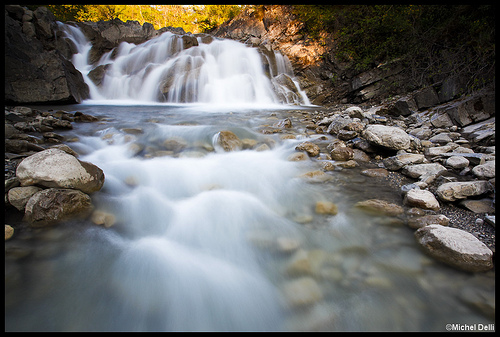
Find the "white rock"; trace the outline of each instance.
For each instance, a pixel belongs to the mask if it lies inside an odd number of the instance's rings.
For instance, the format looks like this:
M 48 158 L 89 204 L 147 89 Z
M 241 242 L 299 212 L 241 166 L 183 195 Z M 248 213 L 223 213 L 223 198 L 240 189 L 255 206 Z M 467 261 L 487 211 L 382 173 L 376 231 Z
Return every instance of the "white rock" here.
M 404 200 L 407 205 L 414 206 L 426 209 L 437 211 L 440 207 L 439 203 L 435 197 L 433 193 L 427 190 L 415 189 L 411 189 L 406 195 Z
M 385 147 L 390 149 L 397 150 L 404 150 L 410 148 L 411 140 L 410 136 L 401 128 L 382 125 L 370 125 L 365 129 L 363 133 L 363 137 L 368 141 L 377 145 Z

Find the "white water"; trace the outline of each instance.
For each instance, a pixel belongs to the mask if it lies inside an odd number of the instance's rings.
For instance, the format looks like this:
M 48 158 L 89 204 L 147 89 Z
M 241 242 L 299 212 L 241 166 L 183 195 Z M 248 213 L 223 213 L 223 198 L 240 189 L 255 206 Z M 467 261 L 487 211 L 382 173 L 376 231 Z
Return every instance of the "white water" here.
M 91 66 L 88 62 L 88 56 L 91 46 L 78 28 L 60 23 L 60 26 L 77 47 L 78 53 L 73 56 L 73 64 L 84 76 L 85 82 L 89 85 L 91 100 L 108 101 L 132 100 L 140 102 L 199 103 L 230 105 L 251 104 L 266 105 L 282 103 L 291 104 L 310 105 L 309 100 L 293 76 L 293 71 L 287 58 L 275 51 L 278 72 L 267 77 L 264 71 L 261 56 L 256 49 L 235 41 L 223 39 L 215 39 L 210 43 L 203 43 L 201 38 L 197 38 L 199 45 L 184 49 L 184 43 L 181 36 L 167 32 L 157 37 L 138 45 L 123 42 L 115 49 L 103 55 L 97 64 Z M 106 66 L 106 72 L 101 84 L 97 87 L 88 76 L 89 72 L 100 66 Z M 288 87 L 273 80 L 280 75 L 286 77 L 292 84 Z

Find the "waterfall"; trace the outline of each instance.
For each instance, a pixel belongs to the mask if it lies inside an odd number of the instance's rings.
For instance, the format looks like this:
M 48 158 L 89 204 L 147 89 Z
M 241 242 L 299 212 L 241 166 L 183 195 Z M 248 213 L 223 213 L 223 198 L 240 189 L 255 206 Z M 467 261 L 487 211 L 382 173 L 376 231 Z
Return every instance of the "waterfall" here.
M 201 37 L 195 38 L 192 34 L 181 35 L 165 32 L 159 36 L 138 45 L 122 42 L 114 49 L 104 54 L 96 64 L 89 64 L 88 56 L 92 46 L 78 27 L 60 23 L 62 29 L 77 48 L 77 53 L 73 55 L 72 61 L 76 69 L 80 71 L 89 87 L 91 100 L 99 100 L 180 103 L 237 104 L 257 104 L 261 105 L 280 104 L 310 105 L 307 95 L 303 92 L 294 77 L 290 62 L 280 53 L 275 50 L 276 71 L 266 75 L 261 55 L 257 49 L 236 41 L 224 39 L 208 39 L 207 44 Z

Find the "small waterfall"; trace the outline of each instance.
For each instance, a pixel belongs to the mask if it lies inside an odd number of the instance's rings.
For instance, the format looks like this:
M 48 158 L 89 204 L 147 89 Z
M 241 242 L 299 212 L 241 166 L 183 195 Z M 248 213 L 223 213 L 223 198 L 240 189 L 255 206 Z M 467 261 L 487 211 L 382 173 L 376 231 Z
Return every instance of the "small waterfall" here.
M 77 69 L 82 73 L 86 82 L 90 86 L 91 100 L 130 100 L 144 102 L 233 104 L 258 104 L 262 105 L 281 104 L 310 105 L 309 100 L 294 77 L 290 61 L 275 50 L 276 73 L 272 72 L 267 76 L 258 50 L 236 41 L 223 39 L 209 39 L 206 44 L 201 37 L 195 38 L 192 34 L 179 35 L 167 31 L 155 38 L 138 45 L 124 42 L 114 49 L 104 54 L 96 64 L 89 64 L 88 55 L 92 46 L 78 27 L 60 23 L 61 28 L 75 45 L 78 51 L 73 57 L 72 61 Z

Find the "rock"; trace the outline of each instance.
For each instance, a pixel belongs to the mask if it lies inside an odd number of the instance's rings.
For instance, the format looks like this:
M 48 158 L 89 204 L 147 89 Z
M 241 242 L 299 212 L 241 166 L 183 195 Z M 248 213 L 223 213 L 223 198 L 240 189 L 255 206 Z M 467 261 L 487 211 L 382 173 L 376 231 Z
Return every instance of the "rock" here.
M 495 213 L 494 203 L 492 199 L 486 198 L 485 199 L 477 200 L 470 199 L 460 200 L 459 205 L 475 213 Z
M 417 189 L 413 189 L 408 191 L 404 199 L 404 203 L 410 206 L 415 206 L 420 208 L 432 210 L 437 211 L 440 207 L 439 203 L 432 192 L 425 190 Z
M 353 149 L 349 147 L 334 147 L 330 152 L 330 154 L 333 160 L 340 161 L 347 161 L 353 159 L 354 155 Z
M 214 137 L 214 146 L 218 146 L 222 148 L 223 150 L 227 152 L 234 151 L 241 149 L 243 145 L 241 141 L 233 132 L 229 131 L 219 131 Z
M 404 167 L 402 173 L 412 178 L 418 179 L 419 178 L 423 175 L 432 174 L 438 174 L 447 170 L 445 167 L 440 164 L 436 163 L 430 163 L 428 164 L 423 164 L 409 165 Z
M 297 152 L 292 154 L 286 159 L 289 161 L 301 161 L 309 159 L 307 158 L 309 157 L 305 154 L 301 152 Z
M 295 150 L 300 151 L 305 151 L 311 157 L 315 157 L 319 155 L 320 151 L 320 150 L 319 146 L 313 143 L 307 141 L 300 144 L 295 148 Z
M 332 179 L 334 178 L 330 175 L 320 170 L 315 170 L 317 171 L 312 171 L 304 173 L 305 174 L 300 175 L 300 177 L 311 183 L 321 183 Z
M 480 272 L 489 270 L 493 268 L 492 251 L 483 243 L 471 234 L 463 230 L 439 225 L 428 225 L 417 230 L 414 234 L 418 242 L 425 252 L 440 261 L 459 269 L 471 272 Z
M 465 199 L 469 197 L 478 196 L 490 192 L 493 188 L 491 184 L 487 181 L 481 180 L 483 181 L 456 182 L 445 183 L 439 186 L 436 191 L 438 198 L 444 201 L 455 201 L 461 199 Z
M 394 171 L 398 170 L 407 165 L 423 163 L 425 159 L 425 155 L 420 154 L 405 153 L 394 156 L 386 158 L 383 161 L 384 166 L 389 170 Z
M 79 160 L 73 156 L 59 149 L 52 148 L 37 153 L 24 159 L 17 168 L 16 175 L 20 179 L 21 186 L 38 185 L 47 187 L 64 188 L 71 188 L 80 190 L 86 193 L 92 193 L 100 190 L 104 182 L 104 173 L 100 168 L 92 164 Z
M 108 228 L 114 225 L 116 220 L 114 215 L 103 211 L 97 210 L 93 212 L 91 216 L 91 220 L 94 224 L 99 225 L 104 225 L 104 227 Z
M 316 213 L 320 214 L 335 215 L 338 213 L 338 209 L 337 205 L 331 202 L 325 201 L 318 201 L 316 204 L 315 209 Z
M 357 202 L 354 206 L 366 212 L 373 214 L 381 215 L 396 216 L 402 214 L 404 211 L 402 207 L 395 204 L 390 203 L 383 200 L 375 199 L 369 199 L 369 200 Z
M 50 226 L 69 219 L 85 217 L 89 215 L 93 208 L 90 197 L 86 194 L 80 191 L 71 189 L 62 189 L 50 188 L 41 191 L 33 195 L 26 204 L 24 220 L 28 222 L 34 227 L 41 227 Z
M 365 139 L 371 143 L 380 146 L 390 149 L 395 150 L 405 150 L 410 148 L 411 140 L 409 135 L 405 131 L 400 128 L 382 125 L 368 125 L 362 134 Z
M 33 13 L 33 23 L 22 26 L 21 21 L 5 15 L 5 101 L 13 103 L 78 103 L 89 97 L 89 89 L 81 74 L 73 65 L 56 47 L 68 43 L 63 39 L 55 40 L 58 28 L 55 18 L 45 7 L 39 7 Z M 23 27 L 30 28 L 23 31 Z
M 14 233 L 14 229 L 13 227 L 9 225 L 5 225 L 5 241 L 10 239 L 13 235 Z
M 439 102 L 439 98 L 436 92 L 432 86 L 430 86 L 421 90 L 414 95 L 414 99 L 418 109 L 422 109 L 426 108 L 431 107 L 438 104 Z
M 388 176 L 388 172 L 386 169 L 380 168 L 376 168 L 378 169 L 366 169 L 360 172 L 360 174 L 370 177 L 384 177 Z
M 292 307 L 301 307 L 310 305 L 322 299 L 323 295 L 321 289 L 317 283 L 313 278 L 309 277 L 302 277 L 288 282 L 284 285 L 283 290 L 287 303 Z
M 14 206 L 17 210 L 23 211 L 29 199 L 36 193 L 42 190 L 41 188 L 34 186 L 27 186 L 25 187 L 14 187 L 8 191 L 8 199 L 10 204 Z
M 488 161 L 484 164 L 475 166 L 472 170 L 473 174 L 480 179 L 487 179 L 494 178 L 495 176 L 495 161 L 493 160 L 489 160 L 491 161 Z
M 427 215 L 415 218 L 410 218 L 408 221 L 408 226 L 413 229 L 418 229 L 428 225 L 435 224 L 443 226 L 448 226 L 450 219 L 444 215 L 440 214 L 436 215 Z
M 469 160 L 462 156 L 453 156 L 446 159 L 445 164 L 445 165 L 458 170 L 465 168 L 469 166 Z
M 284 118 L 286 119 L 281 120 L 273 125 L 274 127 L 285 128 L 292 128 L 292 123 L 290 119 L 288 118 Z

